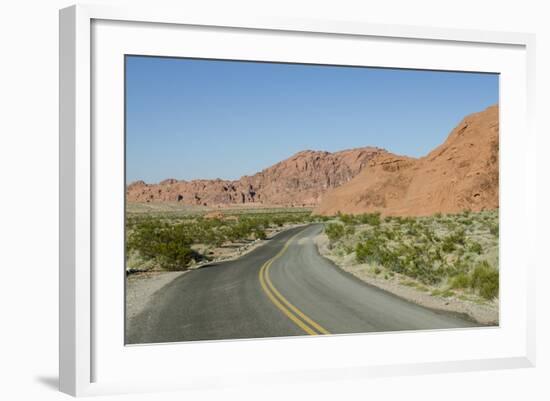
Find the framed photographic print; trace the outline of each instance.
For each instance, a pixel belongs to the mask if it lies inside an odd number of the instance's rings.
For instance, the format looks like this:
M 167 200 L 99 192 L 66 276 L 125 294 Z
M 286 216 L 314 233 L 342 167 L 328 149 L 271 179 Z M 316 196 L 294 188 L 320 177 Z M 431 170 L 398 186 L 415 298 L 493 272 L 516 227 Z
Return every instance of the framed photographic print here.
M 531 35 L 375 25 L 352 22 L 279 20 L 189 15 L 148 10 L 77 6 L 60 11 L 61 254 L 60 271 L 60 390 L 75 395 L 199 388 L 279 381 L 336 379 L 353 373 L 354 377 L 531 366 L 534 362 L 534 301 L 530 245 L 534 222 L 534 135 L 531 130 L 534 39 Z

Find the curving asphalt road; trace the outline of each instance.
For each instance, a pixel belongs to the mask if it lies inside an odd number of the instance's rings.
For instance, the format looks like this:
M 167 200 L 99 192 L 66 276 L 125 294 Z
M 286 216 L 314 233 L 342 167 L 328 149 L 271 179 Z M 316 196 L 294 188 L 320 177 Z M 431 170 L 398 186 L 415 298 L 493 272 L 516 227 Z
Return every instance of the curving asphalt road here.
M 208 340 L 369 332 L 470 327 L 478 325 L 456 315 L 424 308 L 365 283 L 338 268 L 318 253 L 314 238 L 322 229 L 321 223 L 292 229 L 279 234 L 262 246 L 236 260 L 209 265 L 181 276 L 164 287 L 155 294 L 144 311 L 126 324 L 126 344 L 155 343 L 197 340 Z

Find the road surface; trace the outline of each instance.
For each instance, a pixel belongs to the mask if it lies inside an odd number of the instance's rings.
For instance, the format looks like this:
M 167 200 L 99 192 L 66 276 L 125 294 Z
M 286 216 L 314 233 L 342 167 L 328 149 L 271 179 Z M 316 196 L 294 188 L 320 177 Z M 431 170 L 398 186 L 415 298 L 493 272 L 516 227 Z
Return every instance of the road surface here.
M 262 246 L 236 260 L 209 265 L 178 277 L 155 294 L 144 311 L 127 323 L 125 343 L 129 344 L 287 336 L 370 332 L 469 327 L 478 325 L 456 315 L 424 308 L 365 283 L 335 266 L 319 254 L 313 238 L 323 229 L 320 223 L 288 230 L 279 234 Z

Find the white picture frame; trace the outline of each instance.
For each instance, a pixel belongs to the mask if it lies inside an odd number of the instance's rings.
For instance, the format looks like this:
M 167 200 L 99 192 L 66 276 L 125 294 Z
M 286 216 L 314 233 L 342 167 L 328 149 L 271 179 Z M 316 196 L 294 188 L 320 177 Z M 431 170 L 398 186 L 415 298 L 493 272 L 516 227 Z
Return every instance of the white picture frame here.
M 235 16 L 205 15 L 187 15 L 184 9 L 166 10 L 154 8 L 113 8 L 106 6 L 79 5 L 60 10 L 60 390 L 75 396 L 100 394 L 209 388 L 213 386 L 256 385 L 267 381 L 324 380 L 352 377 L 358 380 L 366 377 L 535 366 L 535 327 L 534 261 L 529 250 L 535 241 L 528 234 L 519 236 L 509 227 L 523 228 L 526 233 L 535 233 L 535 135 L 532 127 L 534 104 L 534 35 L 526 34 L 370 24 L 358 21 L 326 21 L 265 18 L 243 19 Z M 218 51 L 215 42 L 224 39 L 224 57 L 295 61 L 307 60 L 365 65 L 365 61 L 351 53 L 355 46 L 372 46 L 374 57 L 368 65 L 408 68 L 476 70 L 505 74 L 501 88 L 501 168 L 501 199 L 507 206 L 501 213 L 501 264 L 519 264 L 522 268 L 503 275 L 500 293 L 518 302 L 501 302 L 501 327 L 474 331 L 435 331 L 419 333 L 331 336 L 326 338 L 228 341 L 126 348 L 116 330 L 110 333 L 106 326 L 121 327 L 120 304 L 112 314 L 103 313 L 106 301 L 116 304 L 123 276 L 122 265 L 117 277 L 95 271 L 99 259 L 118 253 L 97 252 L 98 236 L 110 216 L 118 221 L 123 190 L 111 212 L 100 195 L 119 183 L 119 162 L 123 156 L 119 148 L 121 92 L 119 63 L 121 54 L 189 55 L 190 48 L 182 49 L 177 40 L 161 40 L 177 35 L 188 35 L 191 29 L 204 46 L 199 56 Z M 141 378 L 132 369 L 140 360 L 146 365 L 162 359 L 170 369 L 172 358 L 183 350 L 194 368 L 181 377 L 162 372 L 156 377 Z M 455 343 L 454 351 L 420 358 L 413 352 L 393 357 L 374 353 L 375 349 L 406 342 L 418 345 L 432 343 L 437 351 L 439 338 Z M 298 56 L 302 47 L 319 40 L 334 50 L 328 54 Z M 377 49 L 405 44 L 427 56 L 404 62 L 407 50 L 399 54 Z M 247 47 L 241 54 L 236 36 L 257 40 L 260 35 L 265 44 L 256 54 Z M 365 346 L 373 347 L 369 361 L 360 354 L 341 356 L 336 351 L 349 346 Z M 309 363 L 295 361 L 288 367 L 277 355 L 286 354 L 309 355 Z M 214 372 L 202 368 L 199 357 L 220 358 L 220 367 Z M 451 54 L 460 52 L 472 58 L 471 64 L 458 64 Z M 265 366 L 253 357 L 262 353 L 272 356 L 272 367 Z M 98 127 L 114 134 L 98 141 L 93 134 Z M 244 362 L 224 366 L 223 359 L 239 356 Z M 293 43 L 279 53 L 273 49 L 291 39 Z M 473 343 L 481 345 L 469 352 L 460 346 Z M 521 132 L 522 148 L 516 147 L 517 133 Z M 443 59 L 436 62 L 430 55 L 437 51 Z M 325 350 L 323 359 L 315 359 L 321 347 Z M 112 92 L 104 91 L 98 82 L 103 82 Z M 105 178 L 106 171 L 113 171 L 112 180 Z M 514 242 L 514 250 L 505 247 Z M 339 47 L 329 44 L 336 39 Z M 112 115 L 105 117 L 106 107 Z M 239 376 L 230 375 L 235 368 Z

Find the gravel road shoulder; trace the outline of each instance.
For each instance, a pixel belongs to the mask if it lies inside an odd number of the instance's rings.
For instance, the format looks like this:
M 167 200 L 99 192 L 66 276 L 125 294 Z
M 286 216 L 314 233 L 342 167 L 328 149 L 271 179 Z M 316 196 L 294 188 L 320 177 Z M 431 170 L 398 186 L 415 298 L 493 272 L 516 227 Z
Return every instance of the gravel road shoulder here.
M 151 298 L 155 293 L 175 279 L 180 276 L 187 273 L 187 271 L 179 271 L 177 272 L 148 272 L 132 274 L 126 277 L 126 319 L 130 320 L 143 311 Z

